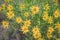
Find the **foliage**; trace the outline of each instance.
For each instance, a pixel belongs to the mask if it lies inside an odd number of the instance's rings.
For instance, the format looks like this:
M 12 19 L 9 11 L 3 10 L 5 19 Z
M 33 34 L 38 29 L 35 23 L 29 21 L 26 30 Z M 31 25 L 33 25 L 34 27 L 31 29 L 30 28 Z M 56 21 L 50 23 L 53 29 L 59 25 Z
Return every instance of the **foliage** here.
M 13 32 L 12 35 L 13 36 L 19 31 L 20 32 L 21 30 L 22 34 L 23 34 L 27 36 L 26 38 L 25 36 L 25 40 L 60 40 L 60 35 L 59 37 L 60 33 L 60 5 L 59 5 L 57 0 L 5 0 L 3 4 L 0 5 L 0 12 L 2 12 L 2 13 L 5 17 L 5 19 L 1 22 L 4 29 L 5 29 L 8 31 L 4 34 L 6 34 L 5 36 L 9 35 L 7 34 L 12 32 Z

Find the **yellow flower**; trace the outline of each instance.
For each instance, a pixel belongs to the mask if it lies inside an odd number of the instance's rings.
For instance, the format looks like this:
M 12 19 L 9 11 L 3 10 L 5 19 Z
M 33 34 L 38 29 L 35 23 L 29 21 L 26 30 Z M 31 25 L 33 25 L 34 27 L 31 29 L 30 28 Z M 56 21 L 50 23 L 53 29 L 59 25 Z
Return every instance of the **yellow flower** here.
M 44 15 L 42 19 L 45 21 L 49 20 L 48 19 L 48 16 Z
M 49 10 L 50 8 L 50 7 L 48 3 L 44 6 L 44 10 Z
M 27 12 L 25 12 L 24 15 L 25 17 L 29 17 L 29 13 Z
M 60 35 L 60 29 L 59 27 L 58 32 Z
M 9 24 L 9 22 L 7 21 L 2 21 L 2 25 L 4 29 L 7 29 Z
M 39 28 L 37 26 L 33 28 L 32 31 L 34 33 L 38 33 L 39 32 Z
M 9 18 L 10 19 L 14 17 L 14 15 L 13 11 L 9 11 L 8 13 L 7 11 L 7 18 Z
M 47 37 L 50 39 L 52 36 L 52 34 L 48 33 L 47 32 Z
M 55 25 L 55 29 L 56 27 L 58 29 L 58 33 L 60 33 L 60 23 L 58 21 Z
M 38 38 L 38 40 L 44 40 L 44 38 Z
M 2 8 L 0 5 L 0 10 L 1 12 Z
M 10 3 L 7 8 L 9 11 L 13 10 L 13 7 Z
M 48 18 L 48 23 L 52 24 L 53 22 L 53 18 L 54 17 L 50 16 Z
M 45 11 L 42 16 L 42 19 L 45 21 L 49 20 L 48 19 L 48 12 Z
M 50 28 L 49 26 L 48 31 L 51 35 L 54 30 L 52 27 L 51 27 Z
M 55 39 L 58 40 L 60 40 L 60 38 Z
M 53 14 L 55 18 L 56 18 L 60 17 L 60 13 L 58 9 L 53 13 L 55 14 Z
M 32 29 L 33 35 L 34 38 L 38 38 L 41 37 L 41 34 L 39 29 L 37 25 Z
M 58 5 L 58 0 L 52 0 L 54 1 L 54 5 Z
M 58 21 L 55 25 L 55 28 L 60 28 L 60 23 Z
M 38 14 L 40 8 L 37 6 L 33 6 L 29 8 L 31 9 L 32 12 L 32 15 Z
M 20 17 L 16 17 L 16 21 L 17 23 L 21 23 L 22 22 L 22 18 Z
M 5 3 L 3 3 L 0 7 L 0 11 L 4 10 L 5 8 Z
M 33 37 L 36 39 L 41 37 L 41 34 L 39 33 L 35 33 L 34 32 Z
M 10 2 L 12 0 L 3 0 L 6 2 Z
M 30 20 L 26 20 L 25 22 L 24 20 L 24 25 L 26 26 L 30 26 L 31 22 Z
M 21 28 L 21 29 L 24 35 L 25 34 L 28 32 L 29 32 L 28 27 L 27 27 L 23 25 Z
M 25 9 L 25 4 L 20 4 L 20 9 Z

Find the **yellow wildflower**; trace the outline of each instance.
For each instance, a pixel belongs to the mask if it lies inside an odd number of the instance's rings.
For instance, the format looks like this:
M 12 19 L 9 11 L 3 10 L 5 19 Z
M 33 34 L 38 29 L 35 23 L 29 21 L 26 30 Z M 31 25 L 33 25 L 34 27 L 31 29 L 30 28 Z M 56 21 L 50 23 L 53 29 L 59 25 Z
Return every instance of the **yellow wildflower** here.
M 55 25 L 55 28 L 60 28 L 60 23 L 58 21 Z
M 1 12 L 2 8 L 0 5 L 0 10 Z
M 40 8 L 37 6 L 33 6 L 30 8 L 32 12 L 32 15 L 38 14 Z
M 48 23 L 52 24 L 53 22 L 53 18 L 54 17 L 50 16 L 48 18 Z
M 58 40 L 60 40 L 60 38 L 55 39 Z
M 44 40 L 44 38 L 38 38 L 38 40 Z
M 28 11 L 27 13 L 26 11 L 24 14 L 25 17 L 28 17 L 29 15 Z
M 45 11 L 42 16 L 42 19 L 45 21 L 49 20 L 48 19 L 48 12 Z
M 9 22 L 8 21 L 4 21 L 3 19 L 2 24 L 2 25 L 4 29 L 8 28 Z
M 44 6 L 44 10 L 49 10 L 50 8 L 50 7 L 48 3 Z
M 10 3 L 7 8 L 9 11 L 13 10 L 13 7 Z
M 10 2 L 12 0 L 3 0 L 6 2 Z
M 5 9 L 5 3 L 3 3 L 0 8 L 0 11 Z
M 33 37 L 36 39 L 41 37 L 41 34 L 39 33 L 33 33 Z
M 33 35 L 34 36 L 32 37 L 37 38 L 41 37 L 41 34 L 39 29 L 38 26 L 36 26 L 32 29 Z
M 24 35 L 25 34 L 28 32 L 29 32 L 28 27 L 27 27 L 23 25 L 21 28 L 21 29 Z
M 25 8 L 25 4 L 20 4 L 20 9 L 24 9 Z
M 55 25 L 55 29 L 56 27 L 58 29 L 58 33 L 60 33 L 60 23 L 58 21 Z
M 14 15 L 13 11 L 9 11 L 8 13 L 7 11 L 7 18 L 9 18 L 10 19 L 14 17 Z
M 52 0 L 54 1 L 54 5 L 58 5 L 58 0 Z
M 39 32 L 39 28 L 37 26 L 33 28 L 32 31 L 34 33 L 38 33 Z
M 60 35 L 60 29 L 59 27 L 58 32 Z
M 48 31 L 51 35 L 54 30 L 52 27 L 51 27 L 50 28 L 49 26 Z
M 47 32 L 47 37 L 50 39 L 52 36 L 52 34 L 48 33 Z
M 58 9 L 53 13 L 55 14 L 53 14 L 55 18 L 56 18 L 60 17 L 60 13 Z
M 48 19 L 48 16 L 44 15 L 42 19 L 45 21 L 49 20 Z
M 24 20 L 24 25 L 26 26 L 30 26 L 31 22 L 30 20 L 26 20 L 25 22 Z
M 20 17 L 16 17 L 16 21 L 17 23 L 21 23 L 22 22 L 22 18 Z

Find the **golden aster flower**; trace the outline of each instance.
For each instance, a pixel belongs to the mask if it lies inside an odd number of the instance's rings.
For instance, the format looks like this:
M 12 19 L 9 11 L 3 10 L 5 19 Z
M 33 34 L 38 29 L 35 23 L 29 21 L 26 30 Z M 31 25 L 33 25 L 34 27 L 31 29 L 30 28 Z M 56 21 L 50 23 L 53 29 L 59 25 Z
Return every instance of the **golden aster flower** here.
M 32 31 L 34 33 L 39 33 L 39 29 L 38 26 L 37 26 L 33 28 Z
M 0 11 L 4 10 L 5 8 L 5 3 L 3 3 L 0 7 Z
M 0 10 L 1 12 L 2 8 L 0 5 Z
M 50 16 L 48 18 L 48 23 L 52 24 L 53 22 L 53 18 L 54 17 Z
M 24 20 L 24 25 L 28 27 L 29 25 L 30 27 L 31 21 L 32 20 L 26 20 L 25 22 Z
M 58 21 L 55 25 L 55 28 L 60 28 L 60 23 Z
M 29 17 L 29 13 L 27 12 L 25 12 L 24 15 L 25 17 Z
M 58 32 L 60 35 L 60 29 L 59 27 Z
M 20 17 L 16 17 L 16 21 L 17 23 L 21 23 L 22 22 L 22 18 Z
M 54 1 L 54 5 L 58 5 L 58 0 L 52 0 Z
M 21 32 L 22 30 L 23 34 L 27 34 L 25 33 L 29 32 L 28 27 L 27 27 L 23 25 L 21 28 Z
M 41 37 L 41 34 L 39 33 L 33 33 L 33 37 L 36 39 Z
M 25 9 L 25 4 L 20 4 L 20 9 Z
M 4 21 L 3 19 L 2 24 L 3 28 L 6 29 L 8 28 L 9 24 L 9 22 L 8 21 Z
M 9 18 L 10 19 L 14 17 L 14 15 L 13 11 L 9 11 L 8 13 L 7 11 L 7 18 Z
M 50 7 L 48 3 L 44 6 L 44 10 L 49 10 L 50 8 Z
M 43 38 L 38 38 L 38 40 L 46 40 Z
M 56 18 L 60 17 L 60 13 L 58 9 L 53 13 L 55 14 L 53 14 L 55 18 Z
M 10 2 L 12 0 L 3 0 L 6 2 Z
M 10 3 L 7 8 L 9 11 L 13 10 L 13 7 Z
M 51 27 L 50 28 L 49 26 L 48 31 L 51 35 L 54 30 L 52 27 Z
M 42 19 L 45 21 L 49 20 L 48 19 L 48 12 L 45 11 L 42 16 Z
M 32 12 L 32 15 L 38 14 L 40 8 L 37 6 L 33 6 L 29 8 L 31 9 Z
M 45 21 L 49 20 L 48 19 L 48 16 L 45 15 L 41 18 Z
M 56 38 L 56 40 L 60 40 L 60 38 Z
M 48 33 L 47 34 L 47 38 L 50 38 L 48 39 L 52 38 L 52 34 Z
M 60 23 L 58 22 L 55 24 L 55 28 L 58 29 L 58 33 L 60 33 Z

